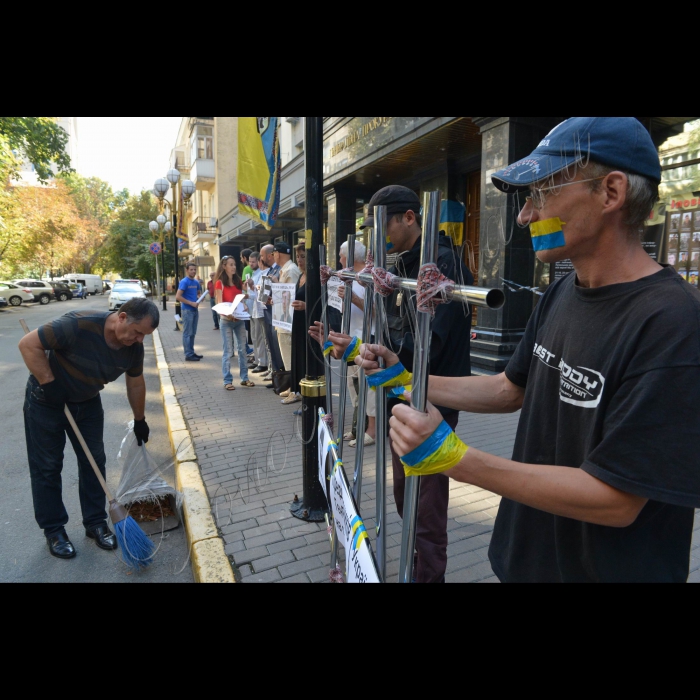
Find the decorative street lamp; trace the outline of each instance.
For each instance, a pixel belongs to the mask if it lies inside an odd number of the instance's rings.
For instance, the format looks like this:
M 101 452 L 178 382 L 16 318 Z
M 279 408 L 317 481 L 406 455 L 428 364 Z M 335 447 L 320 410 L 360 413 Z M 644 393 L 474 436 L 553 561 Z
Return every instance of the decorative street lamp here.
M 179 285 L 179 271 L 178 216 L 184 216 L 184 211 L 179 212 L 179 204 L 181 195 L 183 202 L 183 208 L 189 205 L 190 200 L 196 190 L 195 184 L 188 180 L 181 182 L 181 174 L 176 168 L 169 170 L 165 178 L 159 178 L 154 185 L 154 193 L 160 201 L 161 213 L 157 220 L 157 225 L 163 228 L 166 233 L 173 232 L 175 269 L 174 276 L 174 289 Z M 163 310 L 167 312 L 167 299 L 165 278 L 164 274 L 163 289 Z M 171 216 L 171 222 L 162 213 L 166 206 L 170 208 Z M 173 194 L 172 203 L 164 199 L 172 186 Z M 176 314 L 181 314 L 180 304 L 176 302 Z

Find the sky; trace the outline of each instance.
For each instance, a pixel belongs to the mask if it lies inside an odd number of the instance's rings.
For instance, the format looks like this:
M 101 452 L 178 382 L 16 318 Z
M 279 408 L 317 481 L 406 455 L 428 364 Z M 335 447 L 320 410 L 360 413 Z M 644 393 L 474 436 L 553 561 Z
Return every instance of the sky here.
M 85 177 L 96 176 L 112 185 L 114 191 L 127 187 L 132 194 L 140 193 L 142 189 L 152 190 L 154 182 L 160 177 L 164 177 L 168 171 L 171 153 L 175 145 L 182 117 L 78 117 L 78 172 Z

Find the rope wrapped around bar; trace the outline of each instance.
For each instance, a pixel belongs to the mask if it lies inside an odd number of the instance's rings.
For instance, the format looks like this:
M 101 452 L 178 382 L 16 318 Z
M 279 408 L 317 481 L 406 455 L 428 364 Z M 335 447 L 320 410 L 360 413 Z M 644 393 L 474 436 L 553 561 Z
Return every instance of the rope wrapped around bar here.
M 328 282 L 335 274 L 335 273 L 330 267 L 326 266 L 320 266 L 320 273 L 321 283 L 323 287 L 327 286 Z
M 453 296 L 455 287 L 455 283 L 443 275 L 436 264 L 431 263 L 422 267 L 418 276 L 417 285 L 417 311 L 435 316 L 438 305 L 450 302 Z
M 401 278 L 390 273 L 386 270 L 382 268 L 373 268 L 372 273 L 375 291 L 381 296 L 386 298 L 391 296 L 395 290 L 399 289 L 401 282 Z
M 326 414 L 323 419 L 324 423 L 328 425 L 331 432 L 332 433 L 333 433 L 334 427 L 334 418 L 332 414 Z
M 368 252 L 366 259 L 366 266 L 360 273 L 360 275 L 372 275 L 374 268 L 374 257 L 372 253 Z M 358 276 L 358 284 L 364 288 L 368 288 L 367 284 L 363 282 L 360 276 Z

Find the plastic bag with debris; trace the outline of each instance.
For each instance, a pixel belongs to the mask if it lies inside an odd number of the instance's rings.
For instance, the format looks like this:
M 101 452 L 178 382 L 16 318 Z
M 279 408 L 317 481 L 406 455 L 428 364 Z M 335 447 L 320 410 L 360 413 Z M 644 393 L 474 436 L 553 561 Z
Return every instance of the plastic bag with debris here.
M 132 420 L 129 424 L 127 434 L 122 443 L 117 459 L 118 463 L 122 470 L 122 474 L 116 495 L 118 502 L 122 504 L 145 503 L 156 503 L 162 498 L 174 497 L 179 511 L 183 501 L 183 495 L 167 483 L 164 477 L 166 473 L 172 474 L 174 479 L 174 461 L 164 468 L 160 468 L 148 452 L 145 444 L 139 448 L 137 438 L 134 432 L 134 424 Z

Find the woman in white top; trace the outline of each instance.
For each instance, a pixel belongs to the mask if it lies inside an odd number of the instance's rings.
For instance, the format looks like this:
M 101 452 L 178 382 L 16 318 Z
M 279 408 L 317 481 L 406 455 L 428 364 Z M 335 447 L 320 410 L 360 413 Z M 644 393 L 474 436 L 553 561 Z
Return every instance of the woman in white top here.
M 352 304 L 350 330 L 349 336 L 358 338 L 365 342 L 369 342 L 369 339 L 362 338 L 364 321 L 365 297 L 365 288 L 353 281 L 352 294 Z M 376 393 L 368 390 L 366 403 L 369 422 L 364 440 L 366 445 L 374 445 L 376 438 Z M 359 372 L 359 367 L 353 365 L 348 367 L 348 387 L 355 412 L 357 415 L 358 401 L 358 396 L 355 386 Z M 357 241 L 355 245 L 355 272 L 361 272 L 366 265 L 367 250 L 363 242 Z M 344 242 L 340 249 L 340 256 L 341 268 L 347 268 L 348 243 Z M 344 440 L 351 440 L 350 446 L 355 448 L 357 441 L 354 431 L 344 434 Z M 339 295 L 344 299 L 345 291 L 345 286 L 341 285 L 339 289 Z

